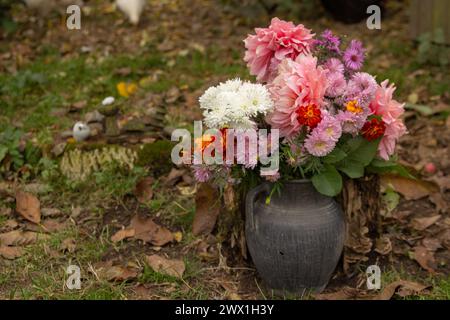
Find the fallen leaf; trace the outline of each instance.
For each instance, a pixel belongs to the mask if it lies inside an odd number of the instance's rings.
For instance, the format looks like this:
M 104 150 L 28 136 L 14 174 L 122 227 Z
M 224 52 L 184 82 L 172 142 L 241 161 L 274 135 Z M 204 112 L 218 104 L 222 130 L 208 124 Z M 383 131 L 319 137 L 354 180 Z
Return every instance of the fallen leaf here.
M 41 216 L 44 217 L 54 217 L 61 216 L 62 214 L 61 210 L 54 208 L 42 208 L 41 211 Z
M 435 183 L 427 181 L 421 180 L 416 180 L 403 177 L 399 176 L 389 175 L 383 175 L 381 178 L 381 185 L 387 188 L 391 186 L 394 190 L 400 193 L 404 196 L 406 200 L 416 200 L 430 195 L 434 193 L 439 192 L 439 187 Z
M 149 266 L 156 272 L 167 275 L 175 277 L 182 278 L 185 270 L 185 265 L 182 260 L 174 259 L 167 259 L 159 255 L 154 254 L 156 255 L 146 256 L 146 261 Z
M 429 272 L 434 274 L 435 272 L 434 268 L 432 267 L 436 264 L 435 263 L 434 253 L 430 251 L 426 248 L 422 246 L 416 246 L 413 253 L 414 255 L 414 260 L 416 260 L 421 267 Z
M 429 286 L 420 284 L 420 283 L 402 280 L 399 281 L 396 281 L 386 286 L 382 291 L 376 298 L 375 296 L 375 300 L 389 300 L 393 297 L 397 290 L 398 289 L 403 290 L 403 297 L 406 292 L 407 289 L 410 293 L 409 295 L 418 294 Z
M 435 215 L 430 217 L 416 218 L 412 220 L 411 225 L 414 229 L 421 231 L 425 230 L 426 229 L 438 221 L 441 217 L 441 215 Z
M 127 229 L 122 229 L 117 232 L 112 236 L 111 237 L 111 241 L 114 242 L 118 242 L 122 240 L 127 238 L 134 237 L 135 235 L 135 229 L 131 228 L 125 228 Z
M 76 248 L 76 240 L 73 238 L 68 238 L 64 240 L 63 241 L 60 247 L 61 251 L 66 251 L 71 253 L 75 252 Z
M 38 240 L 38 236 L 40 237 L 44 236 L 34 232 L 26 232 L 18 230 L 14 230 L 6 233 L 0 234 L 0 244 L 4 246 L 19 246 L 26 245 L 34 243 Z
M 2 246 L 0 246 L 0 256 L 1 256 L 6 259 L 12 260 L 22 256 L 23 252 L 22 248 L 18 247 Z
M 33 195 L 29 193 L 18 191 L 16 194 L 16 210 L 21 216 L 30 221 L 34 223 L 39 224 L 41 219 L 40 206 L 40 201 Z
M 335 292 L 318 294 L 313 297 L 318 300 L 343 300 L 356 299 L 360 297 L 361 293 L 361 291 L 355 288 L 347 287 L 342 288 L 344 289 Z
M 4 231 L 9 231 L 14 229 L 18 227 L 18 225 L 19 225 L 17 221 L 13 219 L 8 219 L 10 220 L 5 221 L 1 229 Z
M 392 245 L 391 241 L 389 237 L 385 235 L 382 236 L 376 240 L 375 249 L 375 251 L 382 255 L 386 255 L 390 253 L 392 250 Z
M 120 281 L 118 282 L 130 280 L 136 278 L 140 271 L 136 269 L 137 268 L 118 266 L 111 266 L 105 270 L 100 272 L 102 276 L 108 280 L 109 281 Z
M 129 228 L 135 229 L 135 238 L 152 244 L 156 246 L 162 246 L 174 240 L 173 234 L 166 228 L 157 224 L 150 218 L 143 216 L 139 215 L 135 215 L 130 222 Z
M 435 204 L 437 212 L 444 213 L 446 213 L 449 207 L 449 205 L 447 201 L 444 198 L 441 193 L 435 193 L 431 195 L 430 196 L 429 198 L 432 203 Z
M 206 183 L 202 183 L 199 187 L 196 196 L 196 210 L 194 218 L 192 230 L 194 235 L 207 234 L 211 233 L 215 226 L 220 210 L 220 199 L 218 190 Z
M 57 232 L 65 229 L 69 226 L 68 225 L 67 221 L 61 222 L 55 219 L 47 219 L 42 223 L 42 227 L 43 227 L 45 231 L 50 233 L 53 232 Z
M 421 242 L 424 247 L 429 251 L 431 252 L 435 252 L 437 250 L 442 248 L 442 245 L 440 240 L 435 238 L 424 238 Z
M 174 186 L 182 177 L 185 174 L 185 170 L 181 170 L 173 168 L 172 168 L 170 172 L 164 179 L 164 184 L 167 186 Z
M 154 179 L 151 177 L 147 177 L 142 179 L 137 183 L 135 188 L 134 193 L 139 202 L 144 204 L 151 200 L 153 197 L 153 187 Z

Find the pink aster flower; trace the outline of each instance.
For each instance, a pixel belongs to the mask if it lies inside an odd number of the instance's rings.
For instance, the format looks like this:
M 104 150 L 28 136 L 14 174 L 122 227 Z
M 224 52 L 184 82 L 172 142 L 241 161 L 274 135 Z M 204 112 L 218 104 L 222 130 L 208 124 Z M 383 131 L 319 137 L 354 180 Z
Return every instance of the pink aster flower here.
M 207 182 L 212 177 L 212 173 L 209 169 L 209 168 L 202 166 L 194 166 L 193 169 L 194 173 L 194 177 L 196 181 L 201 182 Z
M 335 117 L 332 116 L 328 114 L 326 114 L 323 119 L 319 124 L 317 127 L 317 131 L 318 131 L 323 135 L 336 142 L 338 141 L 342 134 L 342 129 L 340 121 Z
M 386 126 L 385 134 L 380 143 L 378 151 L 381 158 L 388 160 L 390 155 L 394 153 L 397 140 L 408 131 L 400 117 L 404 112 L 404 105 L 393 99 L 393 94 L 396 88 L 393 84 L 389 84 L 388 80 L 384 80 L 377 89 L 374 97 L 369 106 L 372 113 L 381 117 Z
M 274 102 L 274 110 L 267 116 L 266 120 L 272 127 L 280 130 L 280 137 L 291 137 L 300 131 L 301 125 L 298 120 L 298 115 L 296 111 L 301 107 L 306 107 L 312 105 L 319 107 L 319 108 L 325 104 L 324 97 L 327 86 L 326 72 L 319 66 L 317 66 L 317 58 L 310 56 L 299 56 L 295 61 L 289 60 L 285 60 L 280 64 L 278 76 L 268 86 L 269 92 L 271 93 L 271 97 Z
M 344 73 L 339 73 L 335 72 L 337 73 L 331 73 L 327 74 L 327 79 L 328 85 L 326 91 L 326 96 L 329 97 L 333 98 L 337 97 L 345 93 L 347 87 L 347 83 L 343 74 Z
M 314 156 L 321 157 L 325 156 L 331 152 L 334 149 L 336 142 L 323 132 L 323 131 L 316 127 L 309 135 L 305 140 L 304 146 L 309 153 Z
M 309 54 L 314 34 L 308 29 L 301 24 L 296 26 L 291 22 L 284 21 L 277 18 L 273 18 L 268 28 L 255 28 L 256 35 L 250 35 L 244 40 L 246 51 L 244 59 L 247 63 L 251 74 L 257 76 L 257 80 L 261 82 L 267 82 L 273 78 L 281 61 L 286 58 L 295 59 L 301 54 Z
M 367 73 L 363 72 L 359 72 L 354 74 L 350 80 L 349 80 L 345 95 L 346 95 L 346 101 L 356 100 L 361 107 L 367 107 L 374 97 L 376 91 L 378 87 L 378 85 L 374 77 Z
M 352 40 L 347 48 L 344 53 L 343 57 L 345 65 L 349 70 L 355 71 L 359 70 L 362 66 L 364 61 L 365 51 L 363 47 L 361 42 L 357 40 Z
M 324 67 L 330 73 L 339 73 L 343 74 L 344 72 L 344 66 L 340 60 L 336 58 L 331 58 L 325 62 Z
M 343 134 L 344 133 L 349 133 L 355 136 L 358 132 L 363 126 L 367 118 L 367 114 L 365 113 L 353 113 L 349 111 L 342 111 L 342 110 L 337 113 L 336 119 L 340 121 Z

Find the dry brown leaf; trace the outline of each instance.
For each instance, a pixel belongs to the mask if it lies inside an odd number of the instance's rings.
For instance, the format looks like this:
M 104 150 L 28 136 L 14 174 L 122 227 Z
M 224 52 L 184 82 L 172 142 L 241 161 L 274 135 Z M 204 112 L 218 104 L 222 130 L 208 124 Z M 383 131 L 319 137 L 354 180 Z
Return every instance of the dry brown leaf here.
M 167 259 L 159 255 L 154 254 L 150 256 L 146 256 L 146 261 L 149 266 L 156 272 L 167 275 L 175 277 L 182 278 L 185 270 L 185 265 L 182 260 L 174 259 Z
M 446 201 L 441 193 L 435 193 L 429 196 L 430 201 L 435 204 L 437 212 L 440 213 L 445 213 L 448 211 L 449 205 L 447 201 Z
M 56 217 L 62 215 L 62 214 L 61 210 L 54 208 L 41 208 L 41 215 L 44 217 Z
M 377 297 L 375 297 L 375 300 L 390 300 L 394 295 L 398 288 L 399 290 L 400 288 L 402 296 L 405 296 L 406 292 L 410 292 L 411 293 L 407 295 L 417 294 L 421 292 L 428 287 L 428 286 L 420 284 L 421 283 L 412 282 L 410 281 L 400 280 L 387 285 Z
M 392 245 L 391 241 L 389 237 L 385 235 L 382 236 L 376 240 L 375 247 L 375 251 L 382 255 L 386 255 L 390 253 L 392 250 Z
M 2 246 L 0 246 L 0 256 L 6 259 L 12 260 L 22 256 L 23 252 L 22 248 L 18 247 Z
M 174 240 L 173 234 L 166 228 L 157 224 L 150 218 L 143 216 L 139 215 L 135 215 L 130 222 L 129 228 L 135 229 L 135 238 L 152 244 L 156 246 L 162 246 Z
M 437 250 L 442 248 L 442 245 L 440 240 L 435 238 L 424 238 L 421 242 L 424 247 L 429 251 L 431 252 L 435 252 Z
M 8 219 L 3 225 L 1 229 L 4 231 L 9 231 L 14 229 L 18 227 L 18 225 L 19 225 L 17 221 L 13 219 Z
M 136 278 L 139 273 L 139 272 L 136 268 L 119 266 L 112 266 L 100 272 L 102 276 L 109 281 L 120 281 L 118 282 L 130 280 Z
M 170 172 L 164 179 L 164 184 L 167 186 L 174 186 L 183 176 L 186 172 L 185 170 L 181 170 L 174 168 L 172 168 Z
M 43 235 L 39 235 L 38 233 L 34 232 L 26 232 L 18 230 L 14 230 L 6 233 L 0 234 L 0 245 L 7 246 L 19 246 L 28 245 L 34 243 L 38 240 L 38 236 L 43 238 Z
M 220 210 L 220 202 L 219 193 L 217 189 L 213 187 L 206 183 L 201 183 L 196 194 L 196 210 L 192 229 L 194 235 L 207 234 L 211 233 L 215 226 Z
M 128 229 L 122 229 L 117 232 L 112 236 L 111 237 L 111 241 L 114 242 L 118 242 L 122 240 L 127 238 L 134 237 L 135 235 L 135 229 L 131 228 L 126 228 Z
M 347 287 L 345 287 L 341 290 L 336 292 L 330 293 L 324 293 L 316 295 L 315 294 L 315 299 L 320 300 L 347 300 L 360 298 L 361 292 L 361 291 L 355 288 Z
M 153 197 L 153 187 L 154 179 L 151 177 L 148 177 L 141 179 L 137 184 L 135 188 L 134 193 L 139 202 L 144 204 L 151 200 Z
M 414 258 L 422 268 L 433 274 L 435 273 L 434 267 L 435 263 L 434 253 L 430 251 L 426 248 L 422 246 L 416 246 L 414 249 Z
M 41 219 L 40 206 L 40 202 L 34 195 L 19 190 L 16 194 L 16 210 L 21 216 L 30 221 L 34 223 L 39 224 Z
M 430 195 L 434 193 L 439 192 L 439 187 L 435 183 L 427 181 L 421 180 L 416 180 L 403 177 L 399 176 L 389 175 L 383 175 L 381 178 L 381 185 L 385 187 L 392 186 L 394 190 L 400 193 L 408 200 L 416 200 Z
M 50 233 L 53 232 L 57 232 L 65 229 L 68 227 L 68 223 L 67 221 L 61 222 L 55 219 L 48 219 L 44 221 L 43 220 L 42 227 L 43 227 L 45 231 Z
M 412 220 L 411 225 L 414 229 L 421 231 L 425 230 L 426 229 L 438 221 L 441 217 L 441 215 L 435 215 L 430 217 L 416 218 Z
M 63 241 L 60 247 L 61 251 L 66 251 L 71 253 L 75 252 L 76 248 L 76 240 L 73 238 L 68 238 L 64 240 Z

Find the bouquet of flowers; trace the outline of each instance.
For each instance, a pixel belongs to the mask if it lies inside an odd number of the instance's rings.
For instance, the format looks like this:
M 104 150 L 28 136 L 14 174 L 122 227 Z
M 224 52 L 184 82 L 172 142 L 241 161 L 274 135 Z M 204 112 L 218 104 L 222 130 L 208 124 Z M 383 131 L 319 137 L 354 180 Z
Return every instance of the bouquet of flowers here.
M 200 105 L 204 112 L 204 124 L 211 129 L 216 129 L 217 133 L 203 135 L 195 140 L 194 153 L 201 158 L 207 153 L 219 161 L 206 163 L 194 160 L 193 167 L 196 179 L 203 182 L 210 180 L 220 184 L 240 181 L 247 178 L 257 178 L 280 182 L 291 179 L 310 179 L 318 191 L 329 196 L 335 196 L 341 191 L 343 174 L 351 178 L 361 178 L 367 169 L 376 172 L 403 169 L 395 163 L 394 153 L 397 140 L 407 132 L 401 117 L 404 109 L 402 104 L 392 98 L 396 87 L 387 80 L 378 84 L 374 76 L 362 71 L 366 51 L 360 41 L 352 40 L 344 45 L 339 37 L 327 30 L 317 36 L 304 26 L 274 18 L 268 28 L 258 28 L 244 40 L 246 51 L 244 58 L 251 74 L 255 76 L 259 83 L 255 84 L 237 79 L 228 81 L 208 89 L 200 99 Z M 269 156 L 277 158 L 270 170 L 262 170 Z M 256 132 L 259 139 L 253 140 L 250 130 Z M 243 142 L 236 147 L 233 143 L 240 138 Z

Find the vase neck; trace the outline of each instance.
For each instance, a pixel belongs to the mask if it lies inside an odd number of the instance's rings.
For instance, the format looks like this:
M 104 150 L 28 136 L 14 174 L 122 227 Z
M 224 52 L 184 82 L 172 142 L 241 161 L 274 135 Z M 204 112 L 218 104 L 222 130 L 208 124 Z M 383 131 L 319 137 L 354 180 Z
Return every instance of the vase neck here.
M 314 187 L 311 181 L 307 180 L 302 180 L 294 181 L 296 180 L 283 183 L 281 187 L 280 192 L 274 192 L 271 198 L 270 206 L 291 207 L 307 206 L 314 205 L 326 205 L 333 199 L 319 193 Z

